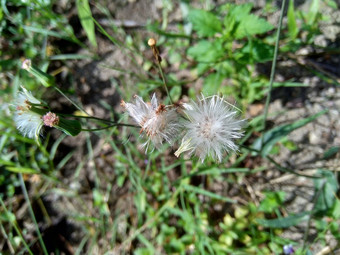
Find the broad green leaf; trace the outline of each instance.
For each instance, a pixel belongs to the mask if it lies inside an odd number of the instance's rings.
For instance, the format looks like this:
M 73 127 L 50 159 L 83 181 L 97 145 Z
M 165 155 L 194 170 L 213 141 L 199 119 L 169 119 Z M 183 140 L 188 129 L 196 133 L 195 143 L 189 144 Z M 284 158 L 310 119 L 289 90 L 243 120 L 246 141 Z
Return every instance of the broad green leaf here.
M 203 88 L 203 90 L 202 91 L 205 96 L 209 96 L 212 95 L 217 94 L 218 90 L 219 89 L 222 82 L 225 77 L 218 72 L 217 72 L 207 76 L 204 81 Z
M 171 99 L 175 102 L 179 100 L 181 95 L 182 89 L 182 87 L 180 86 L 175 86 L 171 88 L 170 93 Z
M 220 21 L 215 15 L 210 12 L 204 10 L 200 10 L 196 9 L 197 10 L 191 10 L 188 15 L 189 20 L 193 25 L 194 30 L 198 32 L 196 33 L 201 36 L 212 36 L 218 33 L 222 32 L 222 26 Z
M 330 224 L 330 230 L 334 237 L 338 240 L 340 240 L 340 233 L 339 228 L 340 230 L 339 221 L 332 221 Z M 339 204 L 338 211 L 338 216 L 340 213 L 340 202 Z M 335 219 L 340 219 L 340 217 L 339 217 Z
M 258 210 L 261 211 L 268 213 L 274 212 L 273 211 L 273 210 L 280 206 L 283 202 L 284 201 L 285 193 L 284 191 L 280 191 L 276 192 L 265 192 L 265 197 L 261 202 L 259 207 Z
M 76 4 L 78 12 L 78 14 L 81 24 L 85 31 L 89 40 L 93 47 L 97 48 L 97 45 L 95 33 L 95 27 L 92 16 L 90 6 L 88 0 L 76 0 Z
M 325 1 L 325 3 L 330 7 L 334 9 L 337 9 L 338 7 L 336 1 L 330 0 Z
M 229 19 L 232 18 L 237 21 L 239 22 L 249 15 L 253 5 L 252 3 L 245 3 L 247 4 L 237 5 L 230 5 L 229 8 L 228 13 L 225 18 L 224 23 L 224 24 L 227 28 L 229 24 L 228 23 Z
M 253 6 L 253 4 L 249 3 L 248 4 L 238 5 L 228 4 L 224 5 L 227 6 L 226 11 L 227 9 L 227 14 L 224 19 L 223 21 L 224 27 L 223 34 L 228 37 L 232 34 L 234 30 L 237 25 L 245 16 L 249 15 L 250 12 Z
M 239 61 L 242 61 L 247 64 L 252 62 L 249 61 L 259 62 L 257 63 L 266 62 L 272 60 L 274 51 L 274 47 L 265 43 L 260 40 L 249 40 L 241 50 L 239 52 L 243 55 L 240 55 Z
M 297 27 L 295 14 L 294 5 L 294 0 L 290 0 L 288 10 L 287 16 L 288 20 L 288 28 L 290 39 L 294 40 L 296 37 L 299 31 L 298 27 Z
M 303 221 L 308 220 L 310 213 L 311 212 L 303 212 L 295 215 L 291 215 L 284 218 L 272 219 L 273 220 L 260 219 L 256 219 L 257 223 L 265 227 L 272 228 L 286 228 L 297 225 L 298 224 Z
M 222 46 L 222 42 L 218 40 L 213 41 L 213 42 L 205 40 L 202 40 L 192 47 L 189 48 L 187 54 L 191 57 L 200 62 L 216 62 L 222 57 L 226 54 Z
M 264 19 L 259 17 L 252 14 L 249 15 L 244 17 L 239 23 L 235 31 L 234 35 L 236 39 L 240 39 L 245 37 L 264 33 L 269 31 L 273 29 L 274 27 Z
M 69 120 L 62 117 L 60 117 L 58 125 L 57 125 L 54 127 L 62 131 L 66 134 L 69 135 L 74 136 L 78 135 L 81 131 L 81 125 L 79 121 L 77 120 Z
M 326 113 L 327 111 L 328 110 L 324 110 L 320 112 L 307 118 L 302 119 L 289 124 L 282 125 L 265 132 L 262 136 L 263 136 L 263 142 L 261 154 L 262 156 L 266 156 L 271 150 L 274 145 L 283 138 L 294 130 L 304 126 L 309 123 L 313 121 L 320 116 Z M 262 137 L 259 137 L 259 138 L 255 140 L 252 147 L 256 150 L 261 150 L 261 147 Z
M 317 196 L 317 201 L 316 201 L 314 209 L 315 209 L 316 213 L 322 213 L 322 214 L 326 213 L 329 209 L 333 208 L 336 197 L 335 195 L 338 189 L 338 184 L 335 176 L 331 171 L 325 170 L 318 170 L 317 174 L 325 177 L 323 178 L 319 178 L 314 180 L 315 188 L 315 196 Z
M 336 199 L 332 209 L 331 216 L 335 219 L 339 220 L 340 218 L 340 200 L 338 199 Z

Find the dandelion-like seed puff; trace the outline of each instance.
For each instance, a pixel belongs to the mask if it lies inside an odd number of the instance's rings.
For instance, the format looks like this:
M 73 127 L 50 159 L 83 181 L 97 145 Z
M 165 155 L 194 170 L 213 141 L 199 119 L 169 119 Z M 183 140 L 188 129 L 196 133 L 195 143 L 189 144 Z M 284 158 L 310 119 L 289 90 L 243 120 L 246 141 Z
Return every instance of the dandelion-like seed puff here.
M 188 151 L 190 155 L 195 154 L 203 162 L 207 156 L 209 156 L 221 163 L 224 152 L 237 151 L 239 147 L 235 144 L 234 140 L 243 136 L 242 127 L 244 124 L 244 120 L 237 119 L 238 111 L 234 109 L 221 97 L 215 95 L 211 97 L 202 97 L 198 103 L 193 102 L 183 105 L 184 109 L 183 111 L 186 118 L 183 124 L 185 128 L 185 134 L 179 148 L 174 154 L 178 157 L 183 152 Z
M 165 141 L 172 145 L 176 137 L 180 133 L 181 126 L 178 120 L 179 118 L 178 114 L 175 108 L 171 106 L 166 106 L 162 104 L 158 104 L 158 102 L 155 94 L 152 95 L 151 103 L 145 103 L 141 97 L 135 96 L 135 103 L 126 103 L 122 101 L 121 105 L 127 110 L 129 114 L 136 122 L 141 128 L 141 134 L 145 134 L 148 138 L 146 142 L 142 145 L 146 148 L 146 152 L 152 143 L 154 147 L 159 148 L 163 143 Z
M 19 92 L 15 100 L 14 104 L 15 108 L 14 119 L 18 130 L 25 136 L 32 138 L 38 138 L 42 127 L 44 123 L 41 117 L 41 115 L 31 110 L 32 105 L 41 105 L 41 102 L 37 99 L 28 91 L 22 87 L 22 92 Z

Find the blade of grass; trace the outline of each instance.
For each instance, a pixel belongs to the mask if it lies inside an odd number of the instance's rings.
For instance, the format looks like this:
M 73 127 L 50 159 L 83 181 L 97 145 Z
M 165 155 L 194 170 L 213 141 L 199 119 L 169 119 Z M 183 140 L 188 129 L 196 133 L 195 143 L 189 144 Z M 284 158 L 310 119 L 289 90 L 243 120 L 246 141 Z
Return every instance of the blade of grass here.
M 90 42 L 94 48 L 97 48 L 97 43 L 95 33 L 95 27 L 92 16 L 90 6 L 88 0 L 76 0 L 76 4 L 79 18 L 82 26 Z
M 283 0 L 282 3 L 280 15 L 279 23 L 278 25 L 276 39 L 274 53 L 272 64 L 270 79 L 269 84 L 269 91 L 266 100 L 264 114 L 263 122 L 262 127 L 263 127 L 262 131 L 266 129 L 266 120 L 268 115 L 268 111 L 269 105 L 271 98 L 271 94 L 273 86 L 277 60 L 279 45 L 280 35 L 281 29 L 284 13 L 285 6 L 286 4 L 286 0 Z M 263 142 L 263 137 L 262 135 L 261 144 L 261 148 L 262 150 Z
M 294 215 L 290 215 L 286 217 L 282 218 L 268 220 L 264 219 L 257 219 L 256 221 L 261 225 L 265 227 L 272 228 L 286 228 L 297 225 L 298 224 L 303 221 L 308 220 L 311 213 L 309 210 L 308 212 L 304 212 Z
M 36 170 L 31 168 L 25 167 L 16 167 L 8 166 L 6 169 L 9 171 L 16 173 L 33 174 L 37 174 L 40 172 Z
M 79 54 L 61 54 L 59 55 L 54 55 L 49 57 L 49 60 L 72 60 L 89 59 L 95 59 L 92 56 Z
M 254 141 L 252 148 L 256 150 L 261 151 L 261 155 L 263 156 L 267 156 L 270 152 L 273 146 L 279 141 L 287 135 L 294 130 L 304 126 L 309 123 L 313 121 L 320 116 L 329 111 L 327 109 L 318 113 L 303 119 L 298 120 L 292 123 L 279 126 L 267 131 L 263 133 L 261 137 Z
M 26 201 L 27 202 L 29 211 L 32 219 L 36 228 L 36 229 L 38 236 L 39 241 L 43 250 L 43 253 L 46 255 L 48 255 L 48 253 L 45 245 L 40 231 L 39 228 L 38 224 L 35 217 L 33 209 L 31 205 L 31 204 L 27 191 L 23 178 L 22 174 L 20 172 L 19 174 L 19 178 L 21 187 Z
M 33 254 L 25 240 L 21 233 L 20 229 L 19 228 L 15 219 L 13 219 L 15 220 L 11 222 L 16 232 L 20 238 L 24 245 L 27 251 L 30 255 L 34 255 Z M 8 212 L 7 208 L 4 203 L 1 196 L 0 197 L 0 203 L 4 210 L 6 214 L 9 214 L 9 210 Z
M 184 189 L 188 191 L 197 193 L 203 195 L 204 195 L 213 199 L 215 199 L 230 203 L 237 203 L 237 201 L 231 199 L 226 197 L 221 196 L 212 192 L 187 184 L 186 183 L 183 187 Z

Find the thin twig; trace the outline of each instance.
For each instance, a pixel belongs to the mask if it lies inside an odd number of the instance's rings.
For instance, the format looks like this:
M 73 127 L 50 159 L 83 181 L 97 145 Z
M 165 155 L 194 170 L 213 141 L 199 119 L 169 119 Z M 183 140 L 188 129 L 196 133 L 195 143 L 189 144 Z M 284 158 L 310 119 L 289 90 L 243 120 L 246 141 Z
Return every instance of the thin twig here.
M 157 43 L 155 39 L 154 38 L 150 38 L 148 41 L 148 44 L 151 48 L 153 52 L 154 57 L 156 61 L 159 71 L 161 77 L 163 82 L 163 85 L 168 97 L 169 97 L 170 103 L 173 104 L 173 102 L 167 87 L 166 80 L 162 69 L 161 64 L 162 59 L 160 55 L 157 47 L 156 44 Z

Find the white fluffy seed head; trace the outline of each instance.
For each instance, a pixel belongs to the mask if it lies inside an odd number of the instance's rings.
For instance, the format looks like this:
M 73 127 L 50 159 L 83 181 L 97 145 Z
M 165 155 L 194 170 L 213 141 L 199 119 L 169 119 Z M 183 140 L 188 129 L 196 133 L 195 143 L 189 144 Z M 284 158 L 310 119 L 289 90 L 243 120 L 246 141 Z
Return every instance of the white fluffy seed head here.
M 185 132 L 180 148 L 176 151 L 175 155 L 179 156 L 182 152 L 187 151 L 191 154 L 194 154 L 200 158 L 202 163 L 208 155 L 221 163 L 224 152 L 237 151 L 238 147 L 235 143 L 234 140 L 243 136 L 242 127 L 244 124 L 244 120 L 237 119 L 238 111 L 225 101 L 223 97 L 215 96 L 206 98 L 202 96 L 197 103 L 193 102 L 183 105 L 186 118 L 183 124 Z
M 30 110 L 33 104 L 41 104 L 41 102 L 37 99 L 28 91 L 22 87 L 23 91 L 18 93 L 17 97 L 14 102 L 15 109 L 14 118 L 17 128 L 24 136 L 31 138 L 38 138 L 42 127 L 43 126 L 43 122 L 40 115 Z
M 158 102 L 155 93 L 152 97 L 150 103 L 145 103 L 141 97 L 135 96 L 135 103 L 126 103 L 122 100 L 122 106 L 127 110 L 129 114 L 136 122 L 141 128 L 141 134 L 145 134 L 148 138 L 146 142 L 143 145 L 147 151 L 151 143 L 154 147 L 159 148 L 163 143 L 165 141 L 172 145 L 182 126 L 179 123 L 179 117 L 177 112 L 174 107 L 166 106 L 162 104 L 158 104 Z

